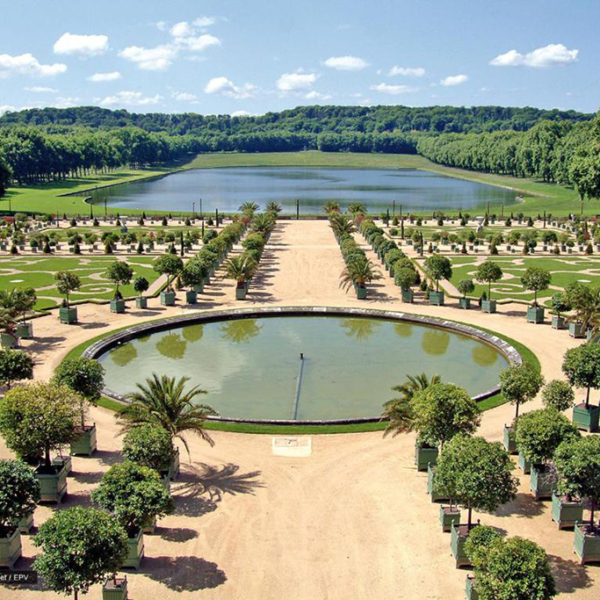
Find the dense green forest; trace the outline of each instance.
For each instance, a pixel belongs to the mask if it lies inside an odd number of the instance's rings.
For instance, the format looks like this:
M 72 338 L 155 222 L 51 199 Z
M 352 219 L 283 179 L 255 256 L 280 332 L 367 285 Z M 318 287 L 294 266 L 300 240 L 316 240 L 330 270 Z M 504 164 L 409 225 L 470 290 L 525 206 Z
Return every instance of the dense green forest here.
M 388 106 L 366 107 L 310 106 L 255 117 L 207 116 L 195 114 L 138 114 L 95 107 L 29 109 L 5 114 L 0 119 L 0 193 L 11 183 L 20 185 L 76 176 L 93 171 L 114 169 L 123 165 L 139 166 L 165 164 L 205 152 L 235 151 L 242 152 L 281 152 L 313 149 L 331 152 L 417 153 L 437 163 L 485 172 L 537 178 L 543 181 L 574 185 L 582 196 L 600 196 L 600 117 L 576 112 L 507 107 L 418 107 Z

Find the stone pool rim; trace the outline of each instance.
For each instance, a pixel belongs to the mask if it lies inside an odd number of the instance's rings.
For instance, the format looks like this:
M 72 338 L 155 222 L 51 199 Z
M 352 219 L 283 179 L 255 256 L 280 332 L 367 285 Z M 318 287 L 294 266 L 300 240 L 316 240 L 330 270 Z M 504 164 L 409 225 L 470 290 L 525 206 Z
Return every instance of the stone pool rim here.
M 511 344 L 491 333 L 466 324 L 440 318 L 397 311 L 355 307 L 297 306 L 282 306 L 280 307 L 253 307 L 228 309 L 206 312 L 197 312 L 147 321 L 109 334 L 87 347 L 82 354 L 83 357 L 94 359 L 120 345 L 136 338 L 182 326 L 248 318 L 260 318 L 302 316 L 327 316 L 365 318 L 403 322 L 449 331 L 469 337 L 494 348 L 498 352 L 512 365 L 519 365 L 523 363 L 521 355 Z M 382 416 L 373 417 L 315 420 L 259 419 L 212 416 L 207 417 L 208 421 L 270 425 L 338 425 L 380 422 Z M 127 405 L 127 397 L 104 386 L 102 395 Z M 498 393 L 501 389 L 497 386 L 472 398 L 478 402 Z

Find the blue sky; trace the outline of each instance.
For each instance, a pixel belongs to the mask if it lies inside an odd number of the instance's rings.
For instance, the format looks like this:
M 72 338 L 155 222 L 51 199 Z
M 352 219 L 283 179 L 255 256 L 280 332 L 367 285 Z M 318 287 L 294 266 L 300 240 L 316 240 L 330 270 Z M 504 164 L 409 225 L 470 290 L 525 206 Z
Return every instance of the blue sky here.
M 507 0 L 485 1 L 465 0 L 277 1 L 105 0 L 101 2 L 86 0 L 0 0 L 0 112 L 25 107 L 94 105 L 140 112 L 197 112 L 205 114 L 261 114 L 307 104 L 371 105 L 400 104 L 412 106 L 445 105 L 512 105 L 597 111 L 600 104 L 600 0 Z

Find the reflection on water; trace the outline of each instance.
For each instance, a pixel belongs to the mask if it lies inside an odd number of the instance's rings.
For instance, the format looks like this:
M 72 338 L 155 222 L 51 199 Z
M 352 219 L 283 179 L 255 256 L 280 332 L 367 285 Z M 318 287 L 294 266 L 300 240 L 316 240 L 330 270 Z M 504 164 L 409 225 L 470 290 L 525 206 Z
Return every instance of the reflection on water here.
M 145 343 L 145 342 L 149 341 L 151 336 L 149 335 L 145 335 L 138 338 L 137 339 L 141 342 Z
M 193 325 L 187 325 L 182 328 L 182 337 L 189 342 L 196 342 L 202 339 L 204 331 L 204 327 L 203 324 L 197 324 Z
M 110 356 L 113 362 L 120 367 L 124 367 L 138 356 L 137 350 L 131 341 L 116 348 L 110 352 Z
M 360 340 L 367 340 L 375 331 L 375 329 L 381 324 L 377 320 L 360 318 L 350 318 L 348 319 L 343 319 L 339 322 L 342 328 L 346 329 L 346 336 Z
M 496 363 L 498 357 L 498 353 L 491 347 L 483 344 L 482 345 L 474 347 L 471 352 L 473 360 L 477 365 L 484 367 L 490 366 Z
M 234 319 L 226 322 L 220 329 L 223 338 L 236 343 L 247 343 L 261 332 L 261 328 L 258 324 L 256 319 Z
M 450 335 L 447 331 L 436 330 L 432 329 L 424 332 L 422 338 L 421 347 L 427 354 L 435 356 L 438 355 L 443 355 L 447 352 L 450 341 Z
M 393 325 L 396 333 L 399 337 L 406 338 L 413 336 L 413 327 L 411 323 L 405 322 L 398 322 Z
M 186 341 L 181 338 L 179 334 L 174 333 L 170 333 L 161 338 L 156 344 L 156 348 L 160 354 L 167 358 L 178 360 L 182 359 L 185 354 L 187 345 Z

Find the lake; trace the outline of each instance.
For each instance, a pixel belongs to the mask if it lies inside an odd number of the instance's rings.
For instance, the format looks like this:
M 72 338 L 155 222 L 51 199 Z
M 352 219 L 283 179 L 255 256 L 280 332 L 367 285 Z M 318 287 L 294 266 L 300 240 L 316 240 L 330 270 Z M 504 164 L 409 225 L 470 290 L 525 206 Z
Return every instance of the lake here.
M 284 213 L 295 213 L 298 200 L 301 214 L 320 213 L 325 202 L 336 201 L 343 207 L 352 202 L 362 202 L 372 214 L 393 209 L 394 200 L 397 212 L 429 212 L 436 210 L 471 210 L 493 205 L 508 205 L 515 202 L 516 193 L 506 189 L 449 177 L 422 170 L 402 169 L 350 169 L 283 167 L 232 167 L 228 168 L 186 170 L 155 179 L 124 184 L 96 191 L 92 197 L 95 204 L 107 203 L 112 208 L 138 209 L 177 212 L 182 211 L 200 211 L 200 198 L 203 212 L 236 212 L 243 202 L 254 202 L 262 208 L 270 201 L 276 201 L 282 206 Z

